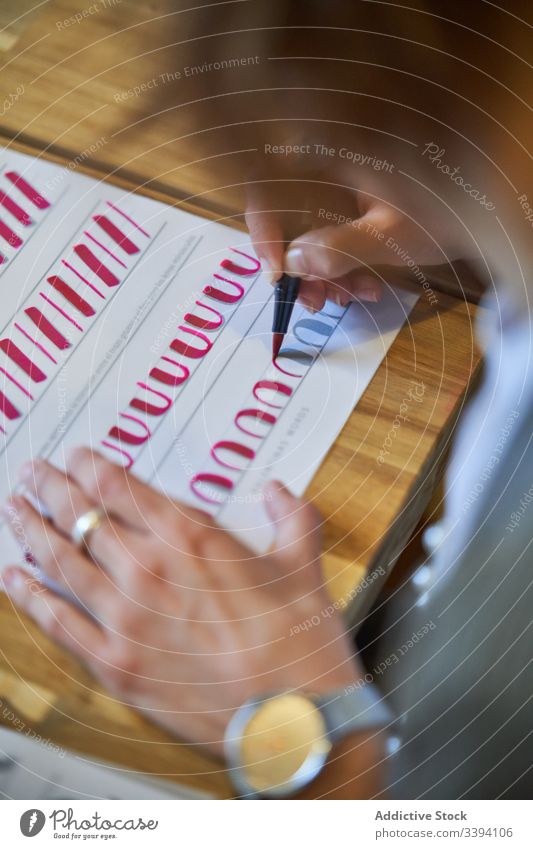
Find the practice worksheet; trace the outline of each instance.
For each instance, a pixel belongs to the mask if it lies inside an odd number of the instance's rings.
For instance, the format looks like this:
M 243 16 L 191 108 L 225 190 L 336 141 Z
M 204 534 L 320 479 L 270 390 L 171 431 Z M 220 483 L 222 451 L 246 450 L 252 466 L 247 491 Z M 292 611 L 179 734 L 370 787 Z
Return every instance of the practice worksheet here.
M 18 723 L 22 726 L 17 732 L 0 726 L 0 799 L 34 800 L 75 799 L 192 799 L 209 798 L 204 794 L 184 786 L 167 781 L 157 780 L 122 767 L 95 760 L 85 755 L 68 751 L 47 739 L 43 740 L 17 717 Z M 13 712 L 8 709 L 7 716 Z
M 3 470 L 0 480 L 0 499 L 17 489 L 17 471 L 26 460 L 41 456 L 63 467 L 66 453 L 76 445 L 89 444 L 173 497 L 208 511 L 257 551 L 264 551 L 272 541 L 272 531 L 261 490 L 268 479 L 281 479 L 296 495 L 303 492 L 372 377 L 419 296 L 409 291 L 389 289 L 379 304 L 354 303 L 347 309 L 328 303 L 320 314 L 310 315 L 298 306 L 279 358 L 271 362 L 272 292 L 246 234 L 47 162 L 6 150 L 0 154 L 0 282 L 1 296 L 0 367 L 0 448 Z M 25 539 L 13 539 L 2 520 L 0 531 L 0 567 L 20 560 Z

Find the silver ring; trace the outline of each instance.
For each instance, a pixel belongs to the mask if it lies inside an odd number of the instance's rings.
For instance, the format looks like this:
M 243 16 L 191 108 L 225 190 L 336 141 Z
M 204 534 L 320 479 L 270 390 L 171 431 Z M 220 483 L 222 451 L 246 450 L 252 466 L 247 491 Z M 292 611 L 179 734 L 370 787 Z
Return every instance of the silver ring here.
M 106 512 L 99 508 L 93 508 L 78 518 L 75 523 L 71 531 L 71 538 L 73 543 L 82 551 L 88 551 L 89 539 L 91 534 L 101 526 L 103 518 Z

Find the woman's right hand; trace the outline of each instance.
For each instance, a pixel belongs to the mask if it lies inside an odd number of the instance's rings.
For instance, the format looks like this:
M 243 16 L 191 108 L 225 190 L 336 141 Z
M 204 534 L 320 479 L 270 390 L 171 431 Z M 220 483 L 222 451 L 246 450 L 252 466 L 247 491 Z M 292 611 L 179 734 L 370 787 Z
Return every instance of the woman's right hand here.
M 351 221 L 308 230 L 287 244 L 281 211 L 274 209 L 266 197 L 256 190 L 250 196 L 246 213 L 246 221 L 256 252 L 271 275 L 271 280 L 274 284 L 284 272 L 302 278 L 299 300 L 313 312 L 321 310 L 327 298 L 344 306 L 354 299 L 373 302 L 380 301 L 384 285 L 376 268 L 386 266 L 409 270 L 409 261 L 417 265 L 438 265 L 464 257 L 463 245 L 457 235 L 451 235 L 448 227 L 442 238 L 436 238 L 430 231 L 427 218 L 422 221 L 395 206 L 382 200 L 365 198 L 364 207 L 354 190 L 353 194 L 358 212 Z

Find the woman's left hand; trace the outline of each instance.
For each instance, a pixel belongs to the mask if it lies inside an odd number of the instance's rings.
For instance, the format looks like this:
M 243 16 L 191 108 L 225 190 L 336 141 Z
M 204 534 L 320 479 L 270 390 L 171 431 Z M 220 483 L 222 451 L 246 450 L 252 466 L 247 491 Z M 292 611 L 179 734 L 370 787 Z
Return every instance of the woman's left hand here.
M 42 460 L 23 469 L 24 486 L 45 506 L 50 518 L 43 518 L 26 498 L 16 495 L 3 510 L 13 523 L 21 523 L 32 558 L 49 578 L 64 590 L 65 596 L 39 584 L 35 592 L 35 579 L 20 567 L 9 567 L 2 576 L 8 593 L 52 638 L 77 655 L 112 693 L 182 738 L 202 744 L 221 755 L 224 732 L 231 714 L 249 697 L 270 691 L 295 688 L 320 693 L 354 682 L 359 673 L 339 617 L 332 614 L 320 567 L 320 516 L 311 505 L 292 496 L 281 484 L 269 484 L 265 492 L 267 510 L 277 530 L 275 551 L 259 557 L 218 526 L 207 514 L 172 500 L 87 448 L 72 453 L 65 474 Z M 77 519 L 95 506 L 105 512 L 101 524 L 90 536 L 90 556 L 74 545 L 69 536 Z

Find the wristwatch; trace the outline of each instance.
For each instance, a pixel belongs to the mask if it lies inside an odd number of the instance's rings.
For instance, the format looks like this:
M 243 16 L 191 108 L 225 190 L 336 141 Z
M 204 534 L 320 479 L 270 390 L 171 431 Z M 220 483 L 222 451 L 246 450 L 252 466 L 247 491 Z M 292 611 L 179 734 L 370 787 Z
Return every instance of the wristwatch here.
M 247 701 L 237 710 L 228 724 L 225 736 L 225 752 L 231 778 L 239 796 L 247 798 L 286 798 L 297 792 L 314 780 L 323 769 L 333 745 L 352 732 L 387 726 L 394 719 L 378 690 L 372 684 L 354 684 L 327 694 L 312 695 L 298 691 L 283 691 L 260 696 Z

